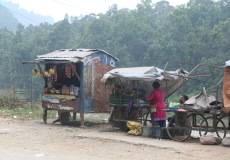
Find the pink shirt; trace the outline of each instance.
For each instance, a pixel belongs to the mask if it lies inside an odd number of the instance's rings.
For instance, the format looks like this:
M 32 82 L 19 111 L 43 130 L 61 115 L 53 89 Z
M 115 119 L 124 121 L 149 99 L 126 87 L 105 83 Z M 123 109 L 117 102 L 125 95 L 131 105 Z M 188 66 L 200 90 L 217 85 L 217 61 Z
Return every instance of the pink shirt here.
M 154 120 L 157 121 L 162 120 L 166 120 L 166 112 L 161 109 L 165 109 L 166 107 L 165 103 L 164 102 L 164 95 L 163 91 L 159 88 L 157 89 L 156 89 L 151 93 L 147 99 L 150 101 L 151 101 L 151 106 L 155 105 L 156 111 L 155 113 L 154 111 Z

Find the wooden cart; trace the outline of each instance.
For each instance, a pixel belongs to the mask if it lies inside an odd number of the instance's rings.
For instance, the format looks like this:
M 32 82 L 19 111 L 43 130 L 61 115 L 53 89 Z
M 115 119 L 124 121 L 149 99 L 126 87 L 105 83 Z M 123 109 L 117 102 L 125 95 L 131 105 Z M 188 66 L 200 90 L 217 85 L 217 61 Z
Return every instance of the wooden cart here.
M 113 109 L 110 115 L 110 122 L 112 126 L 117 127 L 124 131 L 127 131 L 127 127 L 126 122 L 131 120 L 134 121 L 139 121 L 145 125 L 150 119 L 149 112 L 150 114 L 150 104 L 145 101 L 147 96 L 152 92 L 152 85 L 153 81 L 160 81 L 161 87 L 165 94 L 166 102 L 168 97 L 172 94 L 179 88 L 187 81 L 186 76 L 187 76 L 187 72 L 181 69 L 174 71 L 166 71 L 153 66 L 150 67 L 140 67 L 124 68 L 120 68 L 114 69 L 106 73 L 102 79 L 102 81 L 106 84 L 110 91 L 110 94 L 108 98 L 108 103 Z

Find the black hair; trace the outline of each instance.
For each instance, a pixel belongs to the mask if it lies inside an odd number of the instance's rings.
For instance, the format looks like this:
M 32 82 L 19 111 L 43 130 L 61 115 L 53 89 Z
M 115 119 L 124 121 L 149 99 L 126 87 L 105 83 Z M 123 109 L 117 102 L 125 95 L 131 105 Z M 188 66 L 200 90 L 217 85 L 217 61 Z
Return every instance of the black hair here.
M 156 81 L 152 83 L 152 87 L 156 89 L 160 87 L 160 84 Z
M 184 97 L 184 101 L 187 101 L 188 100 L 188 96 L 186 95 L 181 95 Z

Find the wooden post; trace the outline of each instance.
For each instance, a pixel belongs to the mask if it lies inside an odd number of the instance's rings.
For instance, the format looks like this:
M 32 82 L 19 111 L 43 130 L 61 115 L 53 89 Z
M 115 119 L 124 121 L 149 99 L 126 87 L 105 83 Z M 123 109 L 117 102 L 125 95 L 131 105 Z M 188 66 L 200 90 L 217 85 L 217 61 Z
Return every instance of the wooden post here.
M 81 76 L 80 79 L 80 108 L 81 108 L 80 112 L 81 126 L 82 127 L 84 127 L 84 80 L 83 82 L 84 76 L 83 78 L 84 72 L 84 67 L 83 63 L 84 62 L 80 63 L 80 69 L 81 67 L 80 76 Z
M 46 124 L 47 124 L 47 109 L 44 108 L 43 111 L 43 123 Z

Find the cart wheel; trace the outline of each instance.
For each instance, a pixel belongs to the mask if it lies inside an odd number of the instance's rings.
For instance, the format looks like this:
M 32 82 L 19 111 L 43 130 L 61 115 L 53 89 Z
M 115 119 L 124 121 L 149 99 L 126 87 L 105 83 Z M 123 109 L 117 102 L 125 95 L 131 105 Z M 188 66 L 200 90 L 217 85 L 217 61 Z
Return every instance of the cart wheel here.
M 226 136 L 226 127 L 224 123 L 221 119 L 218 119 L 216 127 L 216 132 L 218 137 L 223 138 L 227 137 Z
M 120 107 L 116 107 L 116 109 L 115 107 L 112 113 L 112 116 L 110 122 L 110 124 L 114 127 L 118 127 L 120 130 L 125 132 L 128 131 L 128 128 L 125 121 L 125 111 L 124 109 Z
M 141 118 L 141 113 L 138 109 L 136 110 L 132 110 L 130 114 L 128 119 L 131 120 L 136 121 L 140 120 L 138 119 Z
M 213 117 L 210 117 L 206 118 L 201 122 L 200 127 L 200 136 L 205 135 L 210 135 L 217 136 L 223 138 L 226 136 L 226 127 L 223 121 L 222 120 L 217 118 L 216 121 L 217 122 L 214 122 Z M 209 125 L 203 124 L 207 122 L 207 123 Z
M 187 119 L 186 117 L 184 122 L 184 120 L 182 121 L 177 118 L 175 117 L 177 116 L 173 116 L 168 123 L 167 128 L 167 132 L 169 137 L 174 140 L 177 141 L 183 141 L 189 138 L 189 137 L 191 133 L 190 127 L 188 125 L 187 127 L 186 120 Z M 181 123 L 182 122 L 184 123 Z
M 230 129 L 230 118 L 227 116 L 225 115 L 218 118 L 222 121 L 223 121 L 224 124 L 226 128 L 226 136 L 224 137 L 230 137 L 230 132 L 228 132 Z
M 202 125 L 205 127 L 209 126 L 208 125 L 208 123 L 204 116 L 202 114 L 198 114 L 192 113 L 187 116 L 188 122 L 189 123 L 190 123 L 191 128 L 191 132 L 190 137 L 193 138 L 199 138 L 201 134 L 203 135 L 207 133 L 205 132 L 201 132 L 200 134 L 200 125 L 202 121 L 203 123 Z M 203 121 L 204 119 L 204 123 Z

